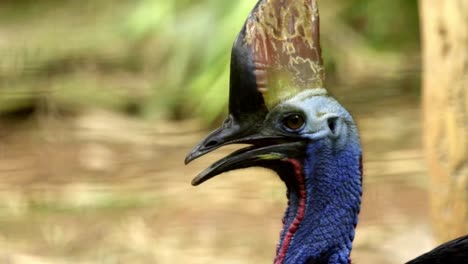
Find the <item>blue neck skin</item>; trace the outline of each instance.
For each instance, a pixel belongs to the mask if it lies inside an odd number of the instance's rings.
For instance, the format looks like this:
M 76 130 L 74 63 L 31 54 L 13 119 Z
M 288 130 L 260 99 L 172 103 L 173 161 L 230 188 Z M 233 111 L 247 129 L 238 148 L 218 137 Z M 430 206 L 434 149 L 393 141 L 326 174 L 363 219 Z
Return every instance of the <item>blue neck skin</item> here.
M 288 206 L 284 219 L 284 225 L 277 251 L 276 264 L 301 264 L 310 263 L 349 264 L 351 251 L 360 208 L 362 189 L 361 149 L 359 143 L 348 145 L 344 150 L 337 152 L 330 146 L 330 142 L 316 142 L 310 144 L 307 149 L 307 154 L 302 164 L 296 160 L 296 170 L 295 175 L 289 175 L 285 177 L 302 177 L 302 193 L 300 192 L 301 188 L 288 186 Z

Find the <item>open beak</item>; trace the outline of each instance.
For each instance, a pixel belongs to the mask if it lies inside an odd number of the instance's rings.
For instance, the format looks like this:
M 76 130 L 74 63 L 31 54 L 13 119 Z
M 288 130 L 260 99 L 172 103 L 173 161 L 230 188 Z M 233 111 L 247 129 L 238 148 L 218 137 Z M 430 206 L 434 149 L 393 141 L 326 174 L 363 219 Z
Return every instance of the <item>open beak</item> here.
M 186 157 L 185 161 L 186 165 L 195 159 L 204 155 L 224 145 L 239 143 L 244 144 L 250 144 L 251 146 L 237 150 L 229 155 L 214 163 L 192 180 L 192 185 L 196 186 L 216 176 L 228 171 L 257 166 L 271 168 L 278 163 L 272 161 L 282 160 L 298 157 L 302 152 L 305 145 L 304 141 L 291 140 L 282 136 L 263 135 L 259 133 L 259 129 L 251 128 L 247 131 L 242 129 L 239 125 L 232 123 L 227 123 L 213 132 L 209 135 L 197 145 L 193 149 Z

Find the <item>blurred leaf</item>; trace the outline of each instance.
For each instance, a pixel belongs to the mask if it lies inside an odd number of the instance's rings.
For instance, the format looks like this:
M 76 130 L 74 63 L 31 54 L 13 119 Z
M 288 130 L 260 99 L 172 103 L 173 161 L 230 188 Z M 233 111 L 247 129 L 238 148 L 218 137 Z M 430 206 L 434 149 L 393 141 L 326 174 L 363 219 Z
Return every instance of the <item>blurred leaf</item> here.
M 135 37 L 141 37 L 146 35 L 153 31 L 157 30 L 163 25 L 171 22 L 171 21 L 175 16 L 174 11 L 175 3 L 174 1 L 148 0 L 142 0 L 137 6 L 129 17 L 126 26 L 127 31 L 130 36 Z
M 151 104 L 164 105 L 174 112 L 183 111 L 183 116 L 192 115 L 200 116 L 207 122 L 211 122 L 221 114 L 226 107 L 229 81 L 229 68 L 230 48 L 238 30 L 242 25 L 243 21 L 256 1 L 252 0 L 245 0 L 234 3 L 220 3 L 219 1 L 208 0 L 196 3 L 186 2 L 186 6 L 181 5 L 180 0 L 173 3 L 178 6 L 177 12 L 173 12 L 174 17 L 164 22 L 165 26 L 159 30 L 155 31 L 155 38 L 170 44 L 170 48 L 165 51 L 169 55 L 169 60 L 165 62 L 159 70 L 164 73 L 162 79 L 158 80 L 155 89 L 154 100 L 151 100 Z M 156 109 L 152 105 L 149 109 Z
M 419 27 L 418 4 L 418 0 L 396 0 L 392 1 L 382 0 L 360 0 L 358 1 L 352 1 L 348 2 L 348 7 L 343 10 L 345 19 L 357 32 L 361 32 L 367 39 L 371 46 L 383 49 L 389 49 L 396 50 L 417 45 L 419 38 Z

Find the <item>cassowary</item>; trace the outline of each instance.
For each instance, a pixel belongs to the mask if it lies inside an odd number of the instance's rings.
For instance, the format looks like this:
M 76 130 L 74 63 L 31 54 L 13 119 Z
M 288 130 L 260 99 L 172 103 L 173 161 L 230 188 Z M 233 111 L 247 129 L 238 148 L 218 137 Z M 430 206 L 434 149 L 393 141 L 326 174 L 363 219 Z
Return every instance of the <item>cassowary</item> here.
M 294 264 L 312 263 L 349 264 L 351 251 L 360 209 L 362 189 L 362 155 L 358 131 L 352 117 L 324 88 L 324 72 L 319 41 L 319 18 L 316 0 L 261 0 L 252 11 L 236 40 L 232 50 L 229 110 L 230 114 L 222 126 L 210 134 L 193 149 L 186 158 L 186 163 L 222 146 L 235 143 L 244 143 L 252 146 L 238 150 L 210 166 L 193 180 L 192 184 L 197 185 L 215 176 L 227 171 L 255 166 L 260 166 L 274 170 L 284 182 L 287 188 L 288 205 L 283 220 L 284 225 L 276 251 L 275 264 L 287 263 Z M 464 237 L 441 246 L 433 251 L 409 263 L 468 263 L 468 237 Z

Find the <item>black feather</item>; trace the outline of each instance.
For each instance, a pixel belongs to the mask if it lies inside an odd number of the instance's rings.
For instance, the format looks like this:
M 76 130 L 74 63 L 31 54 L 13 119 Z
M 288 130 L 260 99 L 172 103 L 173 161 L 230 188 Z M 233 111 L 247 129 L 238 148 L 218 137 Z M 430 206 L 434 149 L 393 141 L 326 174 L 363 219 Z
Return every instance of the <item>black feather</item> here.
M 465 236 L 461 237 L 443 244 L 431 251 L 407 263 L 408 264 L 468 264 L 468 235 Z

